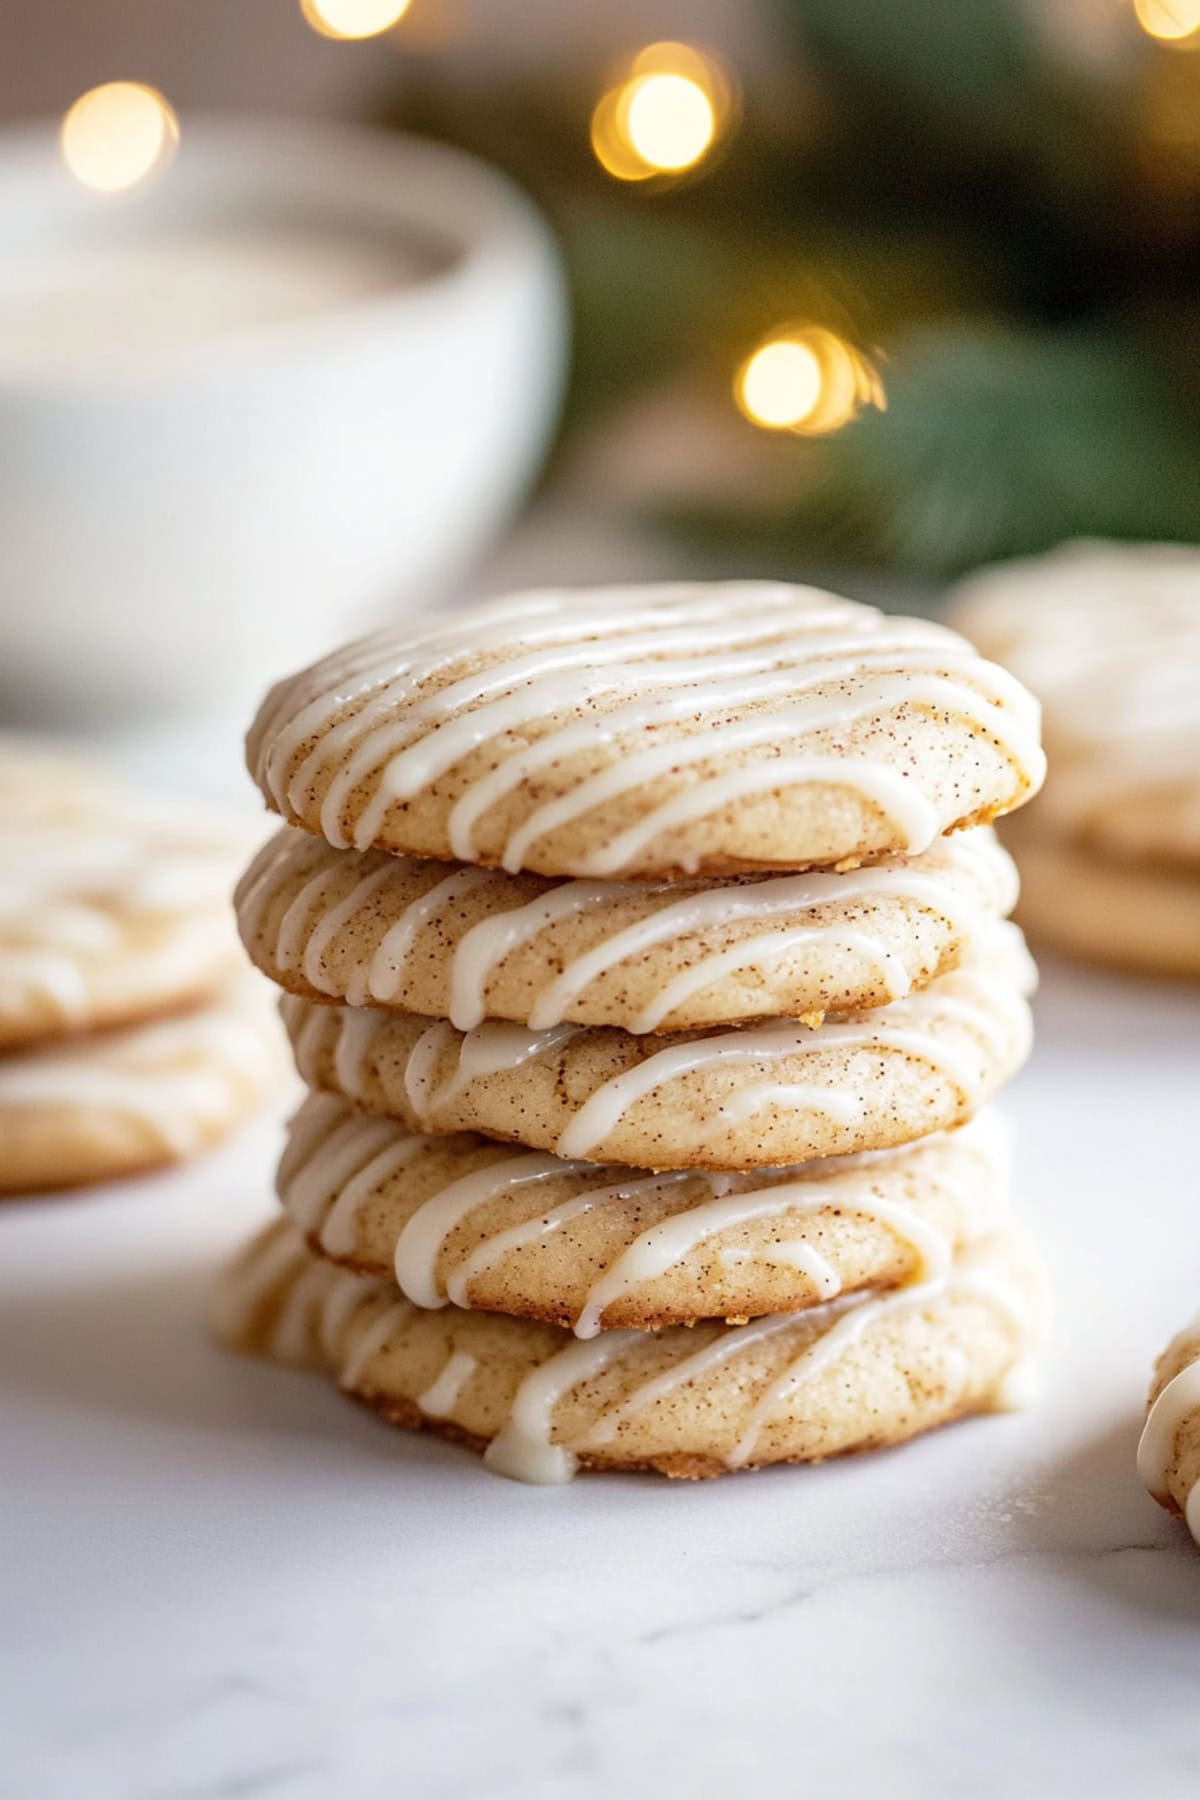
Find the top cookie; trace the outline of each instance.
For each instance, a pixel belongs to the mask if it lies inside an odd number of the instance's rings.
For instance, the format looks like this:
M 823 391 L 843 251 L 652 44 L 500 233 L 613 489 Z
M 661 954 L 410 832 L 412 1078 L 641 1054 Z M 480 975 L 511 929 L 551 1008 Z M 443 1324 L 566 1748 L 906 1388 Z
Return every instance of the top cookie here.
M 769 582 L 538 592 L 490 602 L 446 619 L 395 627 L 337 652 L 270 691 L 248 736 L 248 763 L 268 802 L 280 815 L 340 847 L 375 848 L 553 875 L 650 877 L 842 865 L 925 849 L 938 835 L 1006 813 L 1036 792 L 1044 774 L 1036 703 L 1010 675 L 980 658 L 966 641 L 933 622 L 895 618 L 813 589 Z
M 208 997 L 241 963 L 229 902 L 230 889 L 253 836 L 222 823 L 206 824 L 99 776 L 87 765 L 8 738 L 0 742 L 0 1050 L 85 1030 L 125 1024 Z
M 1048 556 L 1000 565 L 974 576 L 959 588 L 954 618 L 990 654 L 1001 658 L 1041 698 L 1054 775 L 1031 823 L 1034 830 L 1060 829 L 1109 854 L 1195 865 L 1200 856 L 1200 549 L 1167 545 L 1122 545 L 1084 542 L 1066 545 Z

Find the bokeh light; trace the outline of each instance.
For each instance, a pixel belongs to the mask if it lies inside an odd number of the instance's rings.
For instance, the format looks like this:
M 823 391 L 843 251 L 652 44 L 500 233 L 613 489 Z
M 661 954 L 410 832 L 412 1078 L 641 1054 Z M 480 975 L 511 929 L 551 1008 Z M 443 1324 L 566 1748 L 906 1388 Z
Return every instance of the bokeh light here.
M 1166 42 L 1178 42 L 1200 32 L 1200 0 L 1134 0 L 1134 8 L 1138 21 L 1146 33 L 1155 39 Z
M 591 142 L 599 163 L 611 174 L 624 181 L 643 181 L 652 177 L 678 175 L 702 162 L 729 124 L 733 97 L 731 84 L 721 64 L 708 53 L 680 43 L 665 42 L 648 45 L 624 66 L 596 105 L 591 121 Z
M 822 380 L 820 364 L 813 349 L 803 342 L 783 339 L 762 345 L 744 364 L 739 376 L 738 391 L 741 406 L 747 417 L 764 427 L 778 429 L 794 428 L 812 413 L 820 399 Z
M 637 78 L 626 91 L 624 110 L 629 142 L 642 161 L 661 171 L 677 171 L 694 165 L 711 145 L 715 129 L 715 114 L 711 100 L 702 87 L 688 76 L 661 72 Z
M 178 123 L 172 107 L 158 91 L 139 83 L 121 81 L 101 85 L 81 95 L 65 114 L 60 131 L 61 152 L 68 169 L 81 184 L 101 192 L 116 192 L 136 186 L 168 161 L 178 141 Z
M 300 0 L 301 10 L 307 23 L 321 35 L 338 40 L 361 40 L 381 34 L 399 21 L 408 10 L 412 0 Z
M 819 436 L 836 430 L 851 420 L 864 405 L 885 406 L 885 398 L 879 375 L 863 354 L 836 334 L 818 326 L 781 327 L 755 349 L 739 367 L 734 384 L 735 399 L 746 419 L 765 429 Z

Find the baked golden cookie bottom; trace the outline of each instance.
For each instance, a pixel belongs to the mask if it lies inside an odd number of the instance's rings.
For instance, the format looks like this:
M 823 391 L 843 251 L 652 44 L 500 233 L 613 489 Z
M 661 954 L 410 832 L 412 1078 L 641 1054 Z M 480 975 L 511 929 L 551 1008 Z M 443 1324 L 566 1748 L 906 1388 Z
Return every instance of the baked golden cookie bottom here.
M 1184 1518 L 1193 1537 L 1200 1544 L 1200 1315 L 1171 1341 L 1157 1364 L 1148 1402 L 1147 1418 L 1138 1449 L 1138 1471 L 1144 1484 L 1160 1504 Z
M 266 984 L 249 970 L 209 1003 L 181 1016 L 79 1039 L 71 1045 L 0 1058 L 0 1195 L 76 1186 L 132 1174 L 187 1159 L 220 1141 L 253 1112 L 284 1078 L 286 1055 Z
M 1072 957 L 1140 974 L 1180 980 L 1200 980 L 1200 872 L 1166 865 L 1121 862 L 1034 828 L 1011 832 L 1009 840 L 1020 865 L 1021 893 L 1017 916 L 1032 938 Z
M 676 1478 L 695 1478 L 895 1444 L 969 1413 L 1003 1407 L 1039 1333 L 1040 1275 L 1020 1240 L 1003 1232 L 976 1243 L 939 1279 L 879 1294 L 842 1297 L 805 1314 L 657 1332 L 607 1332 L 585 1343 L 552 1326 L 451 1308 L 435 1312 L 413 1306 L 383 1284 L 337 1270 L 308 1253 L 293 1225 L 281 1219 L 260 1233 L 216 1285 L 211 1316 L 214 1333 L 225 1346 L 305 1366 L 330 1368 L 343 1390 L 398 1426 L 429 1428 L 481 1450 L 493 1471 L 530 1482 L 560 1483 L 579 1470 L 653 1470 Z
M 943 1274 L 960 1248 L 1004 1223 L 1008 1215 L 1008 1144 L 1001 1120 L 985 1113 L 964 1127 L 903 1149 L 753 1174 L 661 1173 L 565 1161 L 474 1136 L 423 1137 L 388 1119 L 363 1115 L 333 1096 L 311 1095 L 292 1122 L 277 1181 L 282 1203 L 313 1251 L 359 1273 L 396 1281 L 403 1295 L 428 1308 L 452 1303 L 566 1326 L 585 1338 L 611 1327 L 656 1328 L 714 1317 L 731 1321 L 806 1308 L 859 1288 L 880 1288 Z
M 243 942 L 255 965 L 285 990 L 309 999 L 341 1001 L 448 1019 L 464 1031 L 491 1017 L 542 1029 L 569 1022 L 644 1032 L 674 1031 L 784 1015 L 816 1022 L 824 1012 L 868 1009 L 904 996 L 957 964 L 973 929 L 1010 911 L 1017 893 L 1015 869 L 989 829 L 940 839 L 923 855 L 849 872 L 668 883 L 565 881 L 332 847 L 301 831 L 287 827 L 262 848 L 238 887 L 236 902 Z
M 648 1169 L 702 1168 L 725 1171 L 788 1164 L 896 1146 L 964 1122 L 1021 1065 L 1030 1044 L 1030 1019 L 1023 993 L 1033 985 L 1033 968 L 1017 928 L 996 922 L 972 939 L 962 965 L 901 1002 L 810 1028 L 798 1020 L 774 1020 L 724 1031 L 646 1037 L 602 1028 L 559 1026 L 540 1033 L 490 1020 L 466 1034 L 447 1023 L 373 1008 L 318 1005 L 287 996 L 281 1009 L 306 1084 L 435 1135 L 468 1130 L 578 1160 L 620 1163 Z

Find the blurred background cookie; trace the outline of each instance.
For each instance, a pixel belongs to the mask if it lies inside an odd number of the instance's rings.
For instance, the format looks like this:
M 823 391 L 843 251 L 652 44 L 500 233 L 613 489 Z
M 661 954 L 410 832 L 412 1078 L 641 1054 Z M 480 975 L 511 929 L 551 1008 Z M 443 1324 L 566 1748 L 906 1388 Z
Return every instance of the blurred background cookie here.
M 283 1085 L 284 1063 L 277 1021 L 267 988 L 248 970 L 182 1016 L 85 1036 L 68 1044 L 0 1058 L 0 1193 L 9 1194 L 88 1184 L 185 1160 L 222 1140 Z
M 1011 667 L 1041 700 L 1051 776 L 1035 805 L 1006 830 L 1023 875 L 1020 917 L 1033 933 L 1068 952 L 1157 974 L 1200 978 L 1200 550 L 1181 545 L 1077 543 L 1046 556 L 985 569 L 959 586 L 953 605 L 954 620 L 987 652 Z
M 143 793 L 104 776 L 81 757 L 52 753 L 8 737 L 0 741 L 0 1051 L 74 1033 L 130 1023 L 203 1000 L 244 964 L 231 925 L 229 897 L 236 873 L 256 835 L 228 821 L 199 818 L 195 806 Z

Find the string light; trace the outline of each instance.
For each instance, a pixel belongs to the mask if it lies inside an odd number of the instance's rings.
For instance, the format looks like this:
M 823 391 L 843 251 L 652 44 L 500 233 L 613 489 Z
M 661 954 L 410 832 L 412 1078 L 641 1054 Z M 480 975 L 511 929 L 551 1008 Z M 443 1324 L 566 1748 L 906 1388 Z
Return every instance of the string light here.
M 361 40 L 381 34 L 397 23 L 409 9 L 412 0 L 300 0 L 301 11 L 307 23 L 322 36 L 339 40 Z
M 730 81 L 715 57 L 684 44 L 663 41 L 646 47 L 619 71 L 618 78 L 597 103 L 591 122 L 591 144 L 600 164 L 617 179 L 636 182 L 663 175 L 677 175 L 695 167 L 707 156 L 730 121 L 733 99 Z
M 789 431 L 806 435 L 822 435 L 837 430 L 855 416 L 866 403 L 883 409 L 885 396 L 877 372 L 861 353 L 834 333 L 815 325 L 777 329 L 739 367 L 733 387 L 737 405 L 748 420 L 764 429 Z
M 1134 10 L 1139 23 L 1148 35 L 1163 42 L 1177 43 L 1200 31 L 1200 0 L 1134 0 Z
M 176 115 L 164 97 L 154 89 L 139 83 L 121 81 L 104 84 L 82 94 L 66 112 L 60 130 L 60 146 L 67 168 L 82 185 L 103 192 L 115 192 L 135 187 L 169 160 L 178 142 L 179 130 Z

